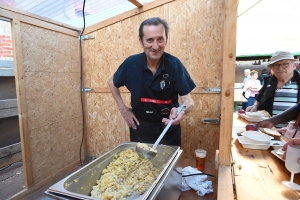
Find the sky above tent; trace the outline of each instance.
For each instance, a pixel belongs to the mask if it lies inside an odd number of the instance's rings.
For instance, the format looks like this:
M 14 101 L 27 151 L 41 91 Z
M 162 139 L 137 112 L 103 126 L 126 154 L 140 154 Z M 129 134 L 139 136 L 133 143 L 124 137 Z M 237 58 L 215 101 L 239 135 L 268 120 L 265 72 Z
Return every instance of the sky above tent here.
M 263 54 L 271 54 L 278 50 L 287 50 L 293 52 L 300 52 L 300 26 L 299 24 L 300 14 L 299 10 L 300 6 L 300 0 L 240 0 L 239 2 L 237 24 L 237 47 L 236 52 L 238 57 L 240 55 Z

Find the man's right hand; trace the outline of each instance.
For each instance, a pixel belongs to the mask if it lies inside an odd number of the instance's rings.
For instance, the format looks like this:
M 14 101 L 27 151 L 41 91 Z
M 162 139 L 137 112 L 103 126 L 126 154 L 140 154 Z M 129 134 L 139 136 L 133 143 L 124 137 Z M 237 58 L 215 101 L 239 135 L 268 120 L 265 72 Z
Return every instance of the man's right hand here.
M 136 124 L 139 125 L 139 122 L 135 115 L 133 114 L 132 109 L 131 109 L 127 107 L 126 107 L 122 109 L 119 109 L 121 114 L 125 121 L 125 122 L 130 128 L 137 129 Z

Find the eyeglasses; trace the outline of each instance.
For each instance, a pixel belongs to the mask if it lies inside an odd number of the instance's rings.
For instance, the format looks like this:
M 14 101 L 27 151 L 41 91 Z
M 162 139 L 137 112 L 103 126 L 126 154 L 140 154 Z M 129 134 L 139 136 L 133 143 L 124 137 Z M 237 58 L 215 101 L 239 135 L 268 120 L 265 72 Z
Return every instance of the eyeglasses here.
M 289 63 L 275 64 L 270 65 L 273 67 L 271 68 L 278 69 L 281 67 L 284 69 L 288 67 L 289 65 L 290 64 L 294 62 L 291 62 Z

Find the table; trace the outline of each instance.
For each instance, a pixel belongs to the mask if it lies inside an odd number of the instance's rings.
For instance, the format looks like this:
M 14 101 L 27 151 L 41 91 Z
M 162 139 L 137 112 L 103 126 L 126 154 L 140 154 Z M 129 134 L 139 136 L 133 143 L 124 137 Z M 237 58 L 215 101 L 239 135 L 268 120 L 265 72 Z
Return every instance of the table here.
M 208 180 L 212 180 L 213 188 L 214 192 L 212 193 L 206 194 L 206 195 L 202 197 L 197 195 L 197 193 L 193 190 L 185 191 L 183 192 L 179 189 L 178 189 L 177 185 L 181 184 L 182 178 L 180 174 L 175 170 L 173 170 L 167 179 L 163 187 L 159 193 L 156 198 L 156 200 L 209 200 L 213 200 L 217 199 L 217 183 L 215 183 L 214 179 L 216 178 L 212 177 L 208 176 Z M 189 159 L 180 158 L 177 164 L 177 166 L 179 166 L 183 168 L 187 166 L 190 166 L 195 167 L 195 160 Z M 205 164 L 205 168 L 204 172 L 210 174 L 214 175 L 215 171 L 214 163 L 206 162 Z
M 233 136 L 232 149 L 232 160 L 234 172 L 234 176 L 237 199 L 240 200 L 248 200 L 261 199 L 265 200 L 284 199 L 300 199 L 300 192 L 291 190 L 283 185 L 281 182 L 286 180 L 290 180 L 290 173 L 285 167 L 284 162 L 279 159 L 271 153 L 272 147 L 267 150 L 262 150 L 244 149 L 240 143 L 239 143 L 234 134 Z M 249 123 L 247 121 L 239 117 L 237 113 L 233 113 L 233 126 L 243 126 Z M 300 174 L 295 174 L 294 181 L 300 185 Z
M 243 91 L 243 89 L 234 89 L 234 111 L 236 112 L 238 109 L 238 102 L 247 102 L 248 100 L 242 95 Z

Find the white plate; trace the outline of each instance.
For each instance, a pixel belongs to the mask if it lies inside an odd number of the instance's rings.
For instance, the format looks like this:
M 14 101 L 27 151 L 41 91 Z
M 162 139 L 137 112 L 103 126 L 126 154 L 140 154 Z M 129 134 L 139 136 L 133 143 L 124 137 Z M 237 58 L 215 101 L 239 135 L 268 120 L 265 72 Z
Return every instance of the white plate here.
M 271 140 L 270 143 L 273 149 L 276 150 L 281 149 L 285 143 L 286 142 L 282 139 L 280 140 Z
M 281 155 L 277 154 L 277 151 L 279 150 L 272 150 L 271 153 L 284 162 L 286 161 L 283 159 L 282 159 Z
M 270 144 L 271 139 L 272 139 L 274 138 L 270 136 L 263 133 L 259 131 L 244 131 L 244 133 L 243 134 L 246 139 L 249 143 L 256 144 Z
M 246 116 L 251 117 L 261 118 L 266 117 L 265 114 L 258 112 L 248 112 L 247 111 Z
M 254 144 L 250 143 L 246 140 L 244 136 L 239 136 L 237 137 L 240 143 L 243 147 L 244 148 L 250 149 L 254 149 L 267 150 L 270 146 L 270 144 Z
M 243 118 L 249 122 L 258 122 L 262 121 L 266 119 L 270 119 L 267 117 L 258 117 L 260 118 L 254 117 L 250 117 L 247 115 L 243 116 L 245 117 L 241 117 Z

